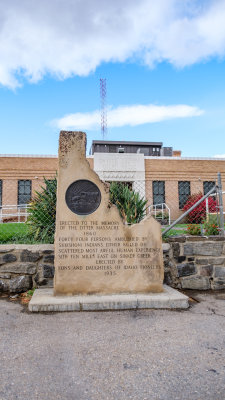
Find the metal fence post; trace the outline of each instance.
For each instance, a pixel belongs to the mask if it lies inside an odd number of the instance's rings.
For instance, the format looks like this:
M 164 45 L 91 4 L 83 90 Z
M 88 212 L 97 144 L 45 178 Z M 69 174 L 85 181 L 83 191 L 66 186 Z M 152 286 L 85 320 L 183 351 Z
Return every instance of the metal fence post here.
M 224 237 L 224 222 L 223 205 L 223 199 L 222 188 L 221 173 L 218 173 L 218 190 L 219 204 L 220 222 L 220 235 Z

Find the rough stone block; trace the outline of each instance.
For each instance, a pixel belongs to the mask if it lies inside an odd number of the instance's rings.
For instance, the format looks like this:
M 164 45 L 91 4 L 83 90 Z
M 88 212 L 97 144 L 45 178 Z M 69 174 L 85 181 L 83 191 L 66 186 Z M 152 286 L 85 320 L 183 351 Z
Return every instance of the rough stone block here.
M 27 250 L 23 250 L 21 254 L 20 259 L 23 262 L 34 262 L 38 261 L 41 257 L 40 253 L 38 252 L 34 252 Z
M 163 252 L 164 253 L 165 253 L 169 251 L 170 249 L 170 244 L 168 243 L 164 243 L 162 244 Z
M 209 237 L 208 235 L 208 240 L 219 241 L 224 242 L 225 238 L 224 240 L 224 237 L 220 236 L 210 235 Z
M 210 256 L 215 256 L 213 257 L 221 256 L 223 249 L 223 242 L 214 242 L 216 243 L 208 242 L 203 242 L 201 243 L 197 242 L 195 243 L 185 243 L 184 246 L 184 255 L 191 256 L 195 255 Z
M 43 277 L 46 278 L 53 278 L 54 276 L 54 272 L 55 270 L 54 266 L 43 264 L 39 265 L 42 267 L 43 271 Z
M 37 273 L 34 280 L 35 280 L 35 282 L 38 286 L 42 286 L 47 284 L 48 282 L 48 280 L 47 279 L 42 277 L 40 274 L 41 273 Z
M 54 251 L 52 250 L 43 250 L 42 253 L 43 255 L 54 254 Z
M 178 236 L 180 235 L 176 236 L 170 237 L 166 240 L 168 240 L 168 242 L 177 242 L 182 243 L 186 242 L 186 236 Z
M 0 272 L 6 272 L 18 274 L 34 274 L 36 271 L 36 265 L 34 264 L 16 264 L 12 265 L 4 265 L 0 268 Z
M 225 289 L 225 280 L 223 279 L 215 279 L 212 283 L 212 289 L 215 290 L 220 290 Z
M 46 263 L 54 264 L 54 255 L 46 255 L 45 257 L 44 255 L 43 262 Z
M 225 260 L 225 258 L 223 257 L 211 258 L 211 257 L 209 258 L 196 258 L 196 264 L 204 265 L 205 264 L 220 265 L 224 264 Z
M 9 289 L 10 293 L 18 293 L 26 291 L 32 288 L 32 277 L 27 275 L 28 276 L 23 276 L 25 275 L 17 277 L 16 277 L 10 280 L 9 283 Z
M 181 278 L 181 285 L 183 289 L 191 289 L 202 290 L 206 290 L 210 289 L 210 282 L 209 277 L 197 276 L 193 277 L 185 278 Z
M 7 273 L 3 273 L 1 274 L 0 272 L 0 279 L 10 279 L 11 277 L 11 275 Z
M 177 259 L 178 263 L 181 263 L 185 261 L 186 260 L 186 256 L 179 256 Z M 194 259 L 193 260 L 189 260 L 189 261 L 193 261 Z
M 172 275 L 171 277 L 171 272 L 167 270 L 168 271 L 164 271 L 164 284 L 171 285 L 173 282 Z
M 186 241 L 189 242 L 198 242 L 207 240 L 209 239 L 201 236 L 197 236 L 191 235 L 192 236 L 187 236 Z
M 200 269 L 200 275 L 203 276 L 212 276 L 213 272 L 213 265 L 203 265 L 205 266 L 201 266 Z
M 1 255 L 0 262 L 1 265 L 7 263 L 15 262 L 17 259 L 16 255 L 9 253 L 4 254 L 2 257 Z
M 225 267 L 220 267 L 216 266 L 215 268 L 214 277 L 217 278 L 221 278 L 225 279 Z
M 8 283 L 4 282 L 6 281 L 0 280 L 0 292 L 7 292 L 9 290 L 9 286 Z
M 178 258 L 180 255 L 180 244 L 178 243 L 172 243 L 173 256 L 175 259 L 179 259 Z
M 178 264 L 177 266 L 178 274 L 179 277 L 192 275 L 195 274 L 196 274 L 196 268 L 194 263 L 186 263 L 182 264 Z
M 169 260 L 170 262 L 169 256 L 164 254 L 163 263 L 164 261 L 164 269 L 168 267 L 169 265 Z

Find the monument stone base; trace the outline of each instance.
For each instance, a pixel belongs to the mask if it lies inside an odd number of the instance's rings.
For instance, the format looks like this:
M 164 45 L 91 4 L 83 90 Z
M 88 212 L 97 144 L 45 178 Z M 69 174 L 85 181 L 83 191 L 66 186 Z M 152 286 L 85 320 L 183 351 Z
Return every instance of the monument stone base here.
M 164 291 L 160 293 L 136 294 L 122 294 L 100 295 L 101 294 L 93 295 L 58 296 L 53 296 L 53 289 L 36 289 L 29 304 L 29 311 L 34 312 L 51 312 L 74 311 L 100 311 L 111 310 L 146 309 L 187 309 L 189 306 L 187 296 L 172 288 L 164 284 L 163 287 Z

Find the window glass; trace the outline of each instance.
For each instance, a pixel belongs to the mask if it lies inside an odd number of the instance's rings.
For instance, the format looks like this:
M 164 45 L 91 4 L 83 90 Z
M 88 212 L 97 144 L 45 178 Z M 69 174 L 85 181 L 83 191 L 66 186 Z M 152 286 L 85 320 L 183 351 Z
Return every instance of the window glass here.
M 31 180 L 19 180 L 18 183 L 18 205 L 21 205 L 29 203 L 31 199 Z
M 204 181 L 203 183 L 204 195 L 208 193 L 215 185 L 215 182 L 213 181 Z
M 153 181 L 153 203 L 154 205 L 159 204 L 165 203 L 165 181 Z
M 179 209 L 183 209 L 183 208 L 187 201 L 189 196 L 190 196 L 190 182 L 188 181 L 179 181 L 178 184 L 179 203 Z

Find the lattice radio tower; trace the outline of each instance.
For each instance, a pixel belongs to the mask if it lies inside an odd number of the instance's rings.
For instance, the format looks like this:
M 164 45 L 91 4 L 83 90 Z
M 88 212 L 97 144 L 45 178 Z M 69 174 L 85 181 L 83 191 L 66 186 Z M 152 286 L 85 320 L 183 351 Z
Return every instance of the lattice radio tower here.
M 101 111 L 101 128 L 102 138 L 104 139 L 107 133 L 107 106 L 106 97 L 107 93 L 106 86 L 106 78 L 100 78 L 100 93 Z

